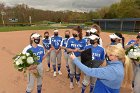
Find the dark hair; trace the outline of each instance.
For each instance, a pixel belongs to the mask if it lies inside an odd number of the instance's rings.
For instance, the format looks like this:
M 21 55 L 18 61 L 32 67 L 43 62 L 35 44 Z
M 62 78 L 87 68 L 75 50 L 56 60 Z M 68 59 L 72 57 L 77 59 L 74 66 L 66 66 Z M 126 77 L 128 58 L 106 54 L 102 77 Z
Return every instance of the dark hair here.
M 121 33 L 115 32 L 117 33 L 113 33 L 116 35 L 121 38 L 122 38 L 122 45 L 124 49 L 124 45 L 125 39 L 122 35 Z
M 139 34 L 136 38 L 138 38 L 136 39 L 140 38 L 140 36 Z
M 30 45 L 32 45 L 33 41 L 31 40 L 31 36 L 36 33 L 32 33 L 30 36 L 29 43 L 30 41 Z
M 82 38 L 82 28 L 79 26 L 77 26 L 72 29 L 76 31 L 79 33 L 79 40 L 83 39 Z
M 45 34 L 43 35 L 48 34 L 50 33 L 47 31 L 43 33 Z

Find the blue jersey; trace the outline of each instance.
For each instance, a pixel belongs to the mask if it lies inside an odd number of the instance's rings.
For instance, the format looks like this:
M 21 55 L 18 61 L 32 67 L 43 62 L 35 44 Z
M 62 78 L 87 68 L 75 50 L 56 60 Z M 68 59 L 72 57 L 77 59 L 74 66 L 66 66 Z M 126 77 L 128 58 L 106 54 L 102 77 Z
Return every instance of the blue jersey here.
M 86 42 L 86 44 L 87 46 L 90 40 L 89 37 L 85 37 L 87 36 L 83 37 L 83 38 Z
M 62 41 L 61 45 L 62 47 L 66 47 L 67 43 L 67 42 L 69 38 L 64 38 Z M 65 51 L 66 53 L 66 50 Z
M 62 41 L 62 37 L 58 36 L 52 36 L 51 39 L 51 44 L 55 49 L 59 49 L 60 46 Z
M 81 50 L 84 50 L 84 48 L 86 45 L 86 41 L 84 39 L 78 40 L 76 40 L 76 39 L 72 37 L 72 38 L 69 39 L 67 43 L 66 47 L 72 49 L 76 49 L 77 48 Z M 82 54 L 79 52 L 74 52 L 75 56 L 78 57 Z
M 104 48 L 103 48 L 100 46 L 99 45 L 95 47 L 93 45 L 89 45 L 84 48 L 86 50 L 90 48 L 92 49 L 92 60 L 104 60 L 105 58 L 105 53 Z
M 39 45 L 38 44 L 36 48 L 30 45 L 26 46 L 28 47 L 25 47 L 22 53 L 24 54 L 28 52 L 28 50 L 30 50 L 34 53 L 32 54 L 35 54 L 38 58 L 37 62 L 42 63 L 43 57 L 45 54 L 45 52 L 43 46 Z
M 136 40 L 131 40 L 125 45 L 129 45 L 136 42 Z M 134 46 L 139 46 L 139 44 L 134 44 Z
M 46 39 L 44 38 L 43 37 L 42 43 L 45 48 L 45 49 L 49 50 L 51 47 L 51 38 Z

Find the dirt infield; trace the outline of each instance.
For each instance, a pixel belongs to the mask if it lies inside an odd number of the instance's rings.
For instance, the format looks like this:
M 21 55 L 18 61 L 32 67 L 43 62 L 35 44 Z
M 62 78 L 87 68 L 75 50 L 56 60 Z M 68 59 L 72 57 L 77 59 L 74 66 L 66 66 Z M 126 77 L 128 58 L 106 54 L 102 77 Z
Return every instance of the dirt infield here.
M 24 77 L 23 73 L 21 73 L 15 70 L 12 63 L 13 62 L 12 57 L 16 54 L 21 52 L 25 46 L 29 44 L 29 37 L 32 32 L 37 32 L 43 36 L 44 30 L 40 31 L 27 31 L 9 32 L 1 32 L 0 35 L 0 66 L 0 93 L 25 93 L 27 83 L 26 78 L 26 76 Z M 57 75 L 57 77 L 53 77 L 53 73 L 49 72 L 45 72 L 45 71 L 47 67 L 46 60 L 43 61 L 44 68 L 43 79 L 43 92 L 41 93 L 80 93 L 81 88 L 78 88 L 75 83 L 75 88 L 71 90 L 69 87 L 69 80 L 67 77 L 65 63 L 63 55 L 62 58 L 62 75 Z M 109 36 L 107 36 L 111 33 L 106 33 L 102 32 L 101 35 L 101 36 L 103 40 L 103 45 L 105 46 L 109 44 L 110 43 Z M 135 36 L 133 35 L 124 35 L 125 39 L 126 42 L 131 39 L 135 39 Z M 131 93 L 130 89 L 126 89 L 122 88 L 121 91 L 121 93 Z M 59 32 L 61 36 L 64 36 L 64 31 L 66 30 L 60 30 Z M 36 86 L 35 85 L 33 92 L 31 93 L 36 93 Z M 51 33 L 49 34 L 52 35 L 52 30 L 47 30 Z M 88 93 L 88 88 L 86 93 Z

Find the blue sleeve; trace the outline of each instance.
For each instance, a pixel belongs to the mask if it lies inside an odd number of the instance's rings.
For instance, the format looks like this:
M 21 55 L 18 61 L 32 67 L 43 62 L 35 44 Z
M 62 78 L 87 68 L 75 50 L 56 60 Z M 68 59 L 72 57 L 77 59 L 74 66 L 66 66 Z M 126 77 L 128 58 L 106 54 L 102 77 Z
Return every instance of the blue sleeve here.
M 84 50 L 87 50 L 89 48 L 86 46 L 85 45 Z
M 105 51 L 104 48 L 101 54 L 101 60 L 104 60 L 105 58 Z
M 43 39 L 42 42 L 42 43 L 45 48 L 45 46 L 43 41 L 44 41 Z
M 84 50 L 86 46 L 86 42 L 84 38 L 83 41 L 84 42 L 83 45 L 82 50 Z
M 66 47 L 69 48 L 71 48 L 70 43 L 70 38 L 67 42 L 67 43 Z
M 134 42 L 136 41 L 132 40 L 130 41 L 125 45 L 129 45 L 133 43 Z
M 94 77 L 101 79 L 112 80 L 116 79 L 116 77 L 114 71 L 111 67 L 108 66 L 100 68 L 89 68 L 81 63 L 78 58 L 74 58 L 73 62 L 77 65 L 75 66 L 79 66 L 77 67 L 80 68 L 86 75 Z

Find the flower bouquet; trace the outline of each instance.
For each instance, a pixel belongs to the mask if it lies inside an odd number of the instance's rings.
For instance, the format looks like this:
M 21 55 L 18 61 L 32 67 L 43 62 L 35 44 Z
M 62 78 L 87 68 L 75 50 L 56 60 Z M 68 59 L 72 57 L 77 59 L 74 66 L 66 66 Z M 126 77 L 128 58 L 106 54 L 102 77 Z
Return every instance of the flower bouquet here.
M 20 53 L 20 54 L 15 56 L 14 58 L 13 56 L 14 63 L 13 63 L 15 68 L 19 71 L 22 72 L 26 73 L 27 70 L 32 73 L 37 77 L 39 76 L 38 70 L 37 69 L 37 65 L 40 63 L 37 62 L 38 58 L 37 56 L 33 54 L 33 52 L 29 50 L 26 54 Z
M 136 47 L 132 46 L 125 51 L 127 52 L 125 52 L 128 57 L 136 62 L 140 63 L 140 47 Z

